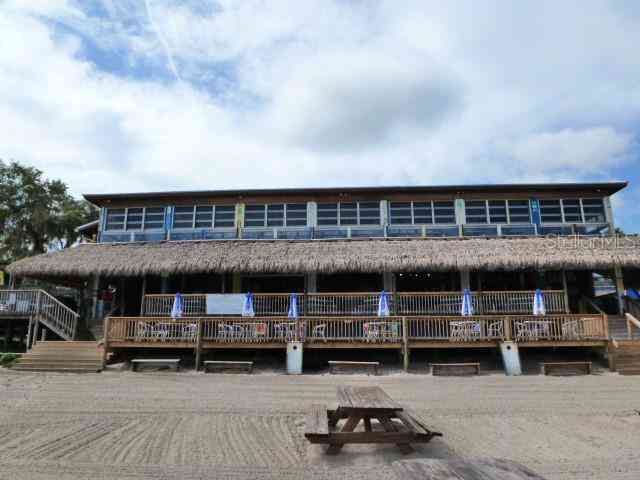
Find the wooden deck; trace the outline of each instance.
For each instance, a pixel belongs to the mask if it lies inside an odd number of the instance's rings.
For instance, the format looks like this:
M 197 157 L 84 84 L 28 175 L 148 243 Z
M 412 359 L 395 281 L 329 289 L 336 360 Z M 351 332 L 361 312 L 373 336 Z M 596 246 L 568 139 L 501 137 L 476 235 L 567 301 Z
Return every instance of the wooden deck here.
M 578 347 L 605 346 L 608 338 L 606 315 L 554 314 L 544 316 L 518 315 L 466 316 L 346 317 L 301 317 L 296 320 L 285 317 L 193 317 L 174 320 L 164 317 L 111 317 L 106 320 L 105 339 L 111 348 L 162 348 L 213 349 L 285 349 L 288 341 L 303 341 L 305 349 L 374 349 L 495 348 L 503 341 L 516 341 L 520 347 L 548 347 L 573 346 Z

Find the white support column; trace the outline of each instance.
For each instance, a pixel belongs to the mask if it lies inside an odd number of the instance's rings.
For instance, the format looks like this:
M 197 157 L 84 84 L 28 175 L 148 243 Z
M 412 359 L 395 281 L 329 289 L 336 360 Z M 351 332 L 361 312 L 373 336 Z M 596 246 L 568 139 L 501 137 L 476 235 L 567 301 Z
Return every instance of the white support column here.
M 385 226 L 389 223 L 388 212 L 388 201 L 386 200 L 381 200 L 380 203 L 380 214 L 381 226 Z
M 317 227 L 317 203 L 312 201 L 308 202 L 307 203 L 307 226 L 310 227 Z
M 468 270 L 461 270 L 460 273 L 460 281 L 461 289 L 463 292 L 466 288 L 467 289 L 471 290 L 470 279 L 470 271 Z
M 464 225 L 466 222 L 465 203 L 464 199 L 460 198 L 455 198 L 455 210 L 456 224 L 460 225 Z
M 314 273 L 309 273 L 305 275 L 305 291 L 308 293 L 317 293 L 317 273 L 313 272 Z
M 609 225 L 610 229 L 610 234 L 613 234 L 615 230 L 615 227 L 613 215 L 613 211 L 611 206 L 610 197 L 604 197 L 603 201 L 604 203 L 605 213 L 605 217 L 606 221 Z
M 614 269 L 615 280 L 617 301 L 618 301 L 618 306 L 619 314 L 622 315 L 624 314 L 624 293 L 625 289 L 622 269 L 618 266 L 615 266 Z
M 387 292 L 395 292 L 395 274 L 392 272 L 383 272 L 383 289 Z

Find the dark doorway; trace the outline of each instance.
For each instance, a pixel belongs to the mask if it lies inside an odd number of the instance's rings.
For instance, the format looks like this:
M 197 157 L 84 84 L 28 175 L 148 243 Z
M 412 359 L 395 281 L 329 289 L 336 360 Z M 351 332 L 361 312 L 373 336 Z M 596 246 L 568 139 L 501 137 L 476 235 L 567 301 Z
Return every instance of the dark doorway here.
M 263 293 L 300 293 L 304 292 L 304 276 L 300 275 L 293 275 L 289 276 L 283 275 L 267 275 L 263 276 L 258 276 L 242 277 L 242 281 L 241 286 L 242 292 Z
M 318 292 L 377 292 L 382 290 L 383 286 L 383 279 L 382 274 L 346 274 L 318 275 L 317 282 L 317 286 Z

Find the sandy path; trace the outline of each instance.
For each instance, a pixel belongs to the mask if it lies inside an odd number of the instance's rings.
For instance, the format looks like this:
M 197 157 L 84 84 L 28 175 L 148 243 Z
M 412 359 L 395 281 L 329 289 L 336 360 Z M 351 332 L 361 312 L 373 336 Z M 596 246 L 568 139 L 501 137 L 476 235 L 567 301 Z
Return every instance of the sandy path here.
M 517 460 L 553 480 L 584 479 L 640 479 L 640 414 L 640 379 L 613 374 L 568 378 L 530 376 L 513 378 L 497 375 L 461 379 L 402 374 L 379 377 L 354 376 L 210 375 L 191 373 L 134 373 L 113 371 L 92 375 L 45 374 L 20 374 L 0 369 L 0 479 L 135 479 L 168 478 L 296 479 L 303 478 L 394 479 L 390 463 L 403 457 L 390 446 L 347 446 L 338 457 L 326 457 L 321 446 L 311 446 L 303 439 L 303 410 L 312 403 L 334 404 L 336 383 L 378 384 L 398 400 L 416 409 L 446 436 L 420 448 L 408 458 L 463 456 L 495 456 Z

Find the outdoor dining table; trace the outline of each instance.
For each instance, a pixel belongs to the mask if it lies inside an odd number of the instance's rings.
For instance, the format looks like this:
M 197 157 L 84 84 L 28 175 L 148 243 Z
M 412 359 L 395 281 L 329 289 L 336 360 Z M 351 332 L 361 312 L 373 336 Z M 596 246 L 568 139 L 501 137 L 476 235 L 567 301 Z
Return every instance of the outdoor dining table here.
M 376 386 L 359 387 L 351 386 L 338 386 L 337 391 L 338 405 L 336 410 L 328 410 L 320 405 L 313 406 L 307 417 L 305 437 L 311 442 L 329 444 L 327 454 L 338 454 L 345 444 L 354 443 L 362 444 L 395 443 L 403 454 L 414 452 L 411 443 L 427 443 L 435 436 L 441 436 L 441 433 L 432 431 L 418 417 L 407 411 L 380 388 Z M 355 432 L 356 428 L 363 421 L 364 431 Z M 374 430 L 373 421 L 377 422 L 383 428 Z

